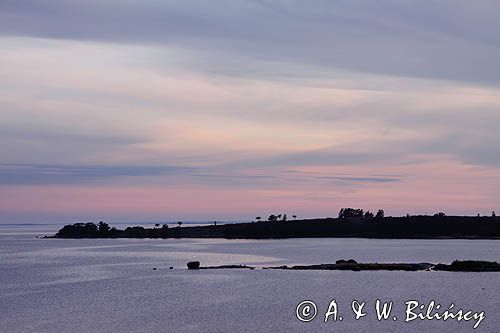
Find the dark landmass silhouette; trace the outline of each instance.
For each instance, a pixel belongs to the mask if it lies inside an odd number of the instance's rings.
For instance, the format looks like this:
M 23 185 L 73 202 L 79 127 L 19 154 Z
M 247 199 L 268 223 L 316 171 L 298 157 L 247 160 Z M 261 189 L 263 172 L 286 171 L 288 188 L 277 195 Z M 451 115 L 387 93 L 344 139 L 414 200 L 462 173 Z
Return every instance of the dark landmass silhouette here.
M 406 271 L 410 272 L 421 271 L 437 271 L 460 272 L 500 272 L 500 264 L 493 261 L 486 261 L 468 260 L 462 261 L 456 260 L 449 264 L 413 263 L 358 263 L 355 259 L 344 260 L 336 260 L 335 264 L 304 265 L 288 266 L 287 265 L 271 267 L 263 267 L 263 269 L 298 270 L 311 270 L 364 271 Z M 256 269 L 254 267 L 243 265 L 235 265 L 207 266 L 201 267 L 199 261 L 191 261 L 187 263 L 187 269 L 239 269 L 243 268 L 250 269 Z
M 288 267 L 289 266 L 268 267 L 264 269 L 316 270 L 330 270 L 371 271 L 375 270 L 398 271 L 440 271 L 463 272 L 500 272 L 500 264 L 496 262 L 482 261 L 460 261 L 456 260 L 450 264 L 412 263 L 355 263 L 344 262 L 332 264 L 306 265 L 299 265 Z
M 339 264 L 328 264 L 306 265 L 299 265 L 288 267 L 289 266 L 268 267 L 265 269 L 273 269 L 296 270 L 343 270 L 358 271 L 371 270 L 406 271 L 416 271 L 429 270 L 435 265 L 428 263 L 347 263 Z
M 462 272 L 500 272 L 500 263 L 487 261 L 471 261 L 473 260 L 461 261 L 455 260 L 451 264 L 413 263 L 359 263 L 352 259 L 346 260 L 337 260 L 335 264 L 300 265 L 290 266 L 285 265 L 273 267 L 263 267 L 263 269 L 292 270 L 326 270 L 369 271 L 379 270 L 394 271 L 439 271 Z M 244 265 L 232 265 L 212 266 L 200 267 L 200 261 L 187 262 L 187 268 L 191 270 L 204 269 L 254 269 L 256 268 Z
M 466 260 L 468 261 L 460 261 L 456 260 L 450 265 L 442 264 L 438 264 L 431 269 L 438 271 L 445 271 L 468 272 L 483 272 L 487 271 L 498 272 L 500 271 L 500 263 L 496 262 Z
M 93 223 L 77 223 L 65 226 L 52 237 L 57 238 L 215 238 L 240 239 L 312 238 L 324 237 L 339 238 L 371 238 L 448 239 L 500 239 L 500 218 L 493 215 L 488 217 L 452 216 L 447 216 L 442 213 L 430 216 L 383 217 L 383 211 L 381 216 L 366 215 L 346 216 L 342 210 L 343 217 L 294 220 L 276 220 L 274 217 L 269 221 L 242 223 L 218 224 L 204 226 L 178 227 L 169 227 L 165 225 L 148 228 L 137 226 L 122 230 L 111 228 L 105 222 Z
M 255 267 L 244 265 L 231 265 L 211 266 L 200 266 L 200 262 L 198 261 L 187 262 L 187 268 L 190 269 L 248 269 L 252 270 L 256 268 Z

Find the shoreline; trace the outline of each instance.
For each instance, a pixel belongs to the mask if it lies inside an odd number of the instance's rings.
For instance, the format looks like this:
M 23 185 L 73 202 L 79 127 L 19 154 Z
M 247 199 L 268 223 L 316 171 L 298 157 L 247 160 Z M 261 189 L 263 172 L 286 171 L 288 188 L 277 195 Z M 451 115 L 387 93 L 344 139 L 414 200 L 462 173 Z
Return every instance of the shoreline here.
M 437 263 L 439 264 L 427 263 L 359 263 L 353 259 L 345 260 L 341 259 L 332 264 L 299 265 L 289 266 L 285 265 L 279 266 L 261 267 L 265 270 L 324 270 L 357 271 L 424 271 L 428 272 L 433 271 L 462 272 L 500 272 L 500 263 L 491 261 L 466 260 L 462 261 L 456 260 L 449 264 Z M 188 270 L 234 269 L 244 269 L 253 270 L 257 267 L 242 265 L 201 266 L 199 261 L 193 261 L 187 263 Z
M 65 226 L 54 235 L 45 238 L 191 238 L 255 239 L 319 238 L 358 238 L 393 239 L 484 239 L 495 240 L 500 239 L 500 217 L 439 216 L 413 216 L 409 217 L 357 218 L 328 218 L 303 220 L 232 223 L 218 225 L 198 226 L 183 226 L 169 227 L 165 225 L 149 228 L 145 228 L 140 226 L 128 227 L 122 230 L 110 227 L 107 223 L 99 222 L 77 223 Z

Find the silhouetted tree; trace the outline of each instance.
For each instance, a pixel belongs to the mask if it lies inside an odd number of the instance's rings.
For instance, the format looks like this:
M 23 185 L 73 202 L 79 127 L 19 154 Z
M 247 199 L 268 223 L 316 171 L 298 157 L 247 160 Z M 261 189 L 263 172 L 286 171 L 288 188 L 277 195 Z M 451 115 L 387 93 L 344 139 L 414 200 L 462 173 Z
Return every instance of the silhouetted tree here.
M 268 217 L 268 221 L 273 222 L 278 220 L 278 216 L 277 216 L 273 214 L 272 214 Z
M 287 217 L 286 212 L 284 215 L 283 213 L 282 221 L 287 221 Z
M 296 215 L 292 215 L 292 216 L 294 220 L 298 217 Z
M 90 238 L 99 236 L 98 226 L 95 224 L 90 222 L 88 223 L 76 223 L 72 225 L 67 225 L 65 226 L 57 232 L 56 236 L 61 237 L 74 237 L 78 238 L 85 237 L 90 237 Z
M 261 218 L 260 216 L 257 216 L 255 219 L 260 222 Z
M 496 215 L 495 211 L 492 211 L 492 217 L 496 217 Z
M 376 214 L 375 217 L 377 219 L 381 219 L 385 217 L 385 213 L 383 209 L 379 209 Z
M 125 233 L 126 233 L 128 237 L 146 237 L 148 234 L 148 230 L 147 230 L 143 227 L 139 226 L 136 226 L 132 227 L 128 227 L 125 229 Z
M 109 225 L 106 223 L 102 221 L 101 220 L 98 224 L 98 231 L 101 233 L 107 233 L 110 229 Z
M 364 214 L 364 218 L 366 219 L 370 219 L 374 218 L 374 214 L 372 212 L 368 211 L 367 210 Z
M 181 226 L 183 222 L 180 221 L 178 222 L 177 223 L 179 227 Z
M 361 218 L 364 216 L 364 212 L 363 209 L 346 208 L 342 208 L 339 212 L 338 217 L 342 219 L 349 218 Z
M 155 228 L 159 228 L 160 226 L 159 222 L 158 224 L 157 222 L 155 225 Z
M 444 217 L 447 215 L 443 212 L 439 212 L 435 214 L 434 213 L 434 217 Z

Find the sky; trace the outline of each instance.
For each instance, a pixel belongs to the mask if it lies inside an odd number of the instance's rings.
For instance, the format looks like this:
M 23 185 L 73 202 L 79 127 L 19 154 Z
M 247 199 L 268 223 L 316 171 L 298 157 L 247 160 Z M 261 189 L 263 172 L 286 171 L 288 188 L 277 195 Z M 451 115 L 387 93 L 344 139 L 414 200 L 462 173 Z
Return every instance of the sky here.
M 500 207 L 500 1 L 349 1 L 222 0 L 218 1 L 102 0 L 1 0 L 0 11 L 0 223 L 34 223 L 92 221 L 249 220 L 274 213 L 311 217 L 336 216 L 340 207 L 357 207 L 371 210 L 384 209 L 387 215 L 446 213 L 460 215 L 489 214 Z

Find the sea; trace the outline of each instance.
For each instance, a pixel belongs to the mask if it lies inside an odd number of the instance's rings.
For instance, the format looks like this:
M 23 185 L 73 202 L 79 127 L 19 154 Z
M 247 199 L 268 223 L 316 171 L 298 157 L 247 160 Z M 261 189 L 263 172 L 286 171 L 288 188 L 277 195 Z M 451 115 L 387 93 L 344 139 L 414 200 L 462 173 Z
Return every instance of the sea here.
M 362 262 L 450 263 L 454 260 L 483 260 L 500 261 L 500 240 L 433 240 L 334 238 L 262 240 L 190 239 L 46 239 L 41 237 L 54 234 L 62 225 L 48 224 L 2 224 L 0 228 L 0 332 L 351 332 L 500 332 L 500 273 L 374 271 L 304 271 L 263 269 L 272 266 L 332 263 L 340 259 L 352 259 Z M 187 270 L 186 263 L 190 261 L 200 261 L 202 266 L 231 265 L 249 265 L 257 269 Z M 388 315 L 383 317 L 384 306 Z M 444 321 L 445 310 L 449 315 Z

